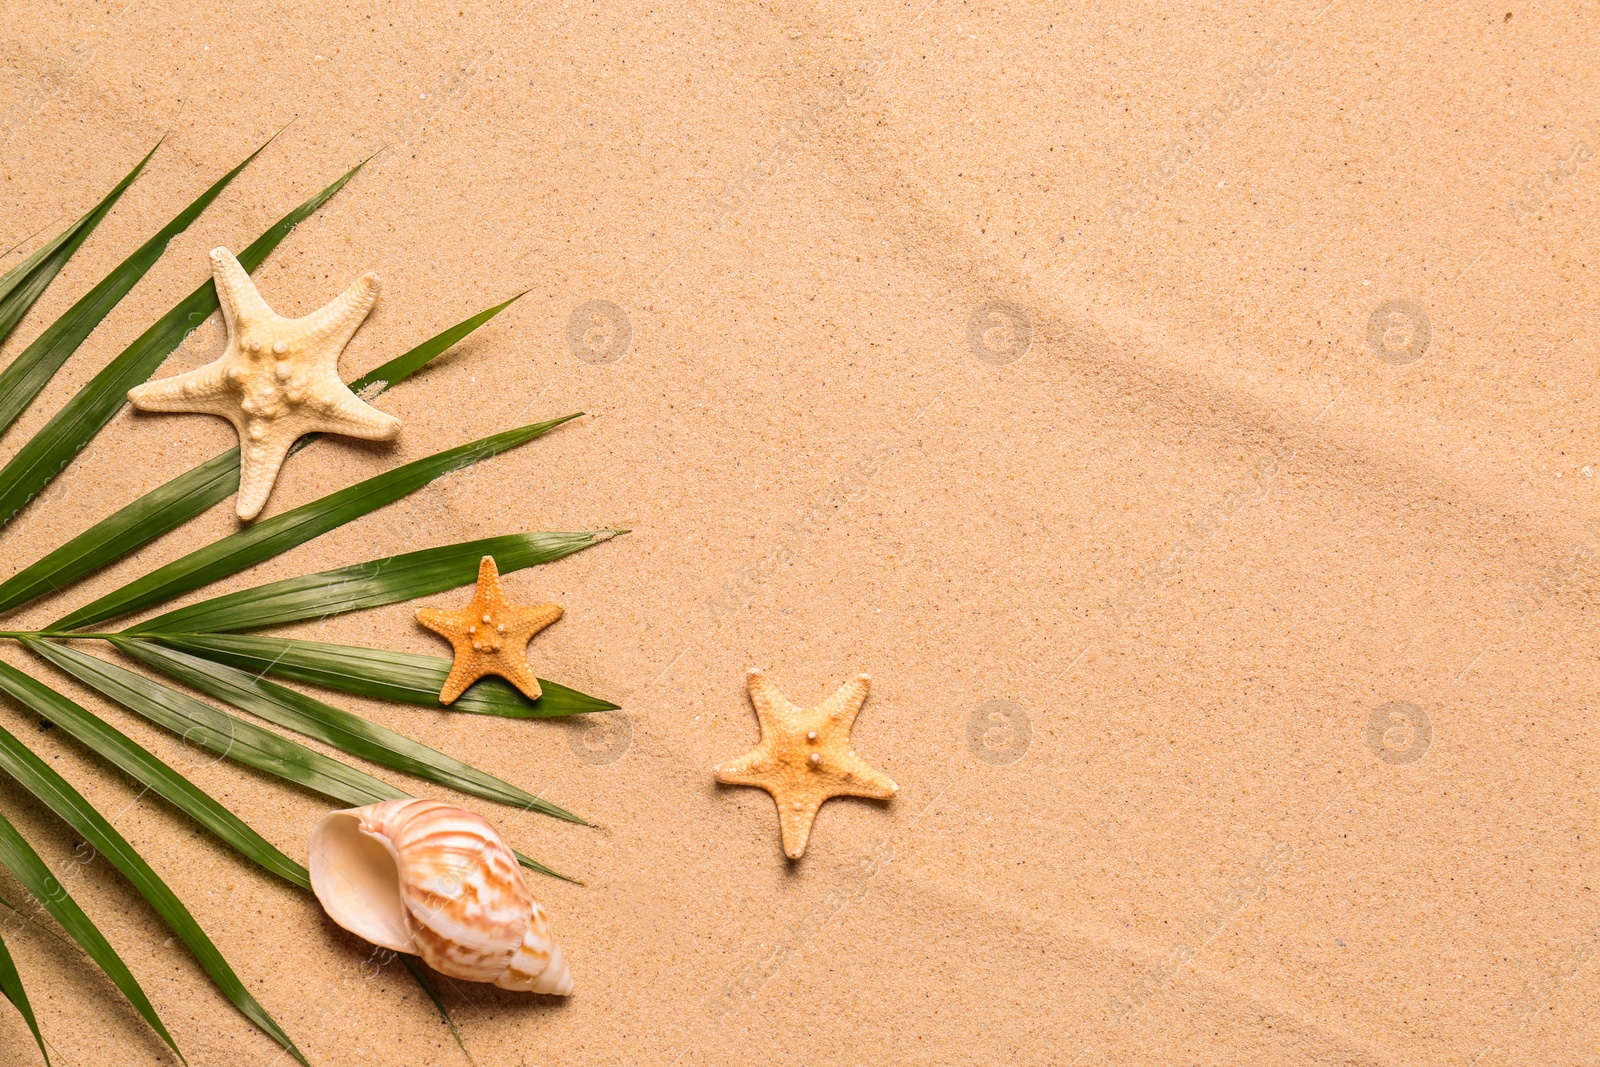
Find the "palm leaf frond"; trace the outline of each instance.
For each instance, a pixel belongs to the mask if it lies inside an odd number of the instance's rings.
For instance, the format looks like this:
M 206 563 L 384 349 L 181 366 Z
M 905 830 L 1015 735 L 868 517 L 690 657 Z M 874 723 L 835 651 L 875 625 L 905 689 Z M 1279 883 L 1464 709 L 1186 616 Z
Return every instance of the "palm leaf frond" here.
M 0 727 L 0 769 L 47 806 L 123 873 L 174 933 L 184 942 L 217 986 L 236 1008 L 301 1063 L 308 1063 L 284 1031 L 246 989 L 224 957 L 175 894 L 119 832 L 62 777 L 9 732 Z
M 407 954 L 400 954 L 401 961 L 430 1000 L 440 1015 L 458 1046 L 471 1063 L 471 1057 L 467 1050 L 460 1031 L 448 1011 L 440 995 L 423 970 L 417 958 Z
M 301 786 L 348 806 L 357 806 L 406 797 L 406 793 L 373 776 L 158 682 L 99 658 L 59 644 L 30 638 L 24 640 L 28 648 L 103 696 L 198 747 Z
M 239 478 L 239 453 L 237 448 L 202 464 L 150 492 L 80 534 L 0 584 L 0 612 L 7 611 L 51 593 L 94 572 L 178 527 L 238 490 Z
M 3 939 L 0 939 L 0 992 L 18 1011 L 30 1029 L 47 1067 L 50 1063 L 48 1052 L 30 1002 L 13 959 Z
M 258 674 L 267 674 L 369 698 L 395 701 L 439 709 L 514 718 L 545 718 L 618 709 L 618 705 L 579 692 L 540 677 L 541 699 L 529 700 L 508 683 L 496 678 L 484 678 L 473 685 L 446 709 L 437 699 L 452 666 L 448 659 L 387 650 L 283 638 L 226 634 L 143 634 L 172 646 Z
M 233 633 L 390 604 L 472 583 L 481 556 L 495 555 L 503 572 L 559 559 L 627 531 L 518 534 L 412 552 L 263 585 L 181 607 L 119 634 L 81 632 L 92 624 L 145 611 L 267 560 L 415 491 L 434 479 L 539 437 L 577 414 L 493 435 L 399 467 L 226 536 L 70 612 L 46 630 L 0 631 L 95 693 L 205 750 L 351 807 L 410 795 L 371 774 L 179 690 L 176 685 L 351 756 L 490 800 L 580 823 L 584 820 L 535 795 L 384 726 L 267 679 L 262 673 L 433 708 L 450 664 L 440 658 Z M 122 407 L 128 389 L 151 376 L 191 329 L 218 308 L 216 289 L 209 280 L 182 300 L 92 378 L 0 470 L 0 528 L 55 478 Z M 85 577 L 194 518 L 239 489 L 239 451 L 235 447 L 146 494 L 0 583 L 0 612 L 9 611 Z M 304 890 L 308 872 L 168 764 L 93 712 L 16 667 L 0 661 L 0 693 L 63 728 L 63 732 L 176 807 L 237 853 Z M 302 1064 L 306 1059 L 249 992 L 179 899 L 130 844 L 61 775 L 0 727 L 0 769 L 110 860 L 187 946 L 228 1000 Z M 265 145 L 212 186 L 73 305 L 0 373 L 0 435 L 9 429 L 95 328 L 159 259 L 168 241 L 194 221 Z M 149 155 L 88 214 L 0 278 L 0 343 L 149 161 Z M 544 697 L 531 702 L 505 682 L 485 678 L 451 709 L 526 719 L 611 709 L 617 706 L 543 679 Z M 461 322 L 349 383 L 367 401 L 410 376 L 520 298 L 520 294 Z M 60 888 L 44 902 L 177 1054 L 172 1039 L 115 952 Z M 238 256 L 247 271 L 257 268 L 293 229 L 352 179 L 360 165 L 278 221 Z M 9 823 L 0 818 L 0 859 L 34 894 L 50 891 L 43 863 Z M 43 1054 L 47 1049 L 9 950 L 0 942 L 0 992 L 21 1011 Z M 101 640 L 172 681 L 172 685 L 75 649 L 76 640 Z M 415 959 L 405 963 L 460 1044 L 461 1034 Z M 566 878 L 517 851 L 524 867 Z M 320 435 L 307 435 L 290 452 L 298 451 Z
M 8 820 L 0 815 L 0 866 L 9 871 L 48 911 L 122 993 L 180 1059 L 182 1054 L 141 987 L 116 951 L 35 851 Z
M 169 802 L 227 844 L 269 872 L 302 888 L 310 888 L 306 869 L 288 857 L 231 812 L 136 742 L 70 699 L 6 663 L 0 661 L 0 691 L 66 731 L 71 736 Z M 27 645 L 37 652 L 36 641 Z
M 441 476 L 523 444 L 582 414 L 581 412 L 483 438 L 404 465 L 265 520 L 201 548 L 65 616 L 50 627 L 53 632 L 74 629 L 148 608 L 264 561 L 402 497 Z
M 132 657 L 212 697 L 278 725 L 353 755 L 472 795 L 586 825 L 585 820 L 522 789 L 379 724 L 238 669 L 145 641 L 114 639 L 114 646 Z
M 31 638 L 23 641 L 34 652 L 123 707 L 197 745 L 351 807 L 412 796 L 382 780 L 158 682 L 101 659 L 54 642 Z M 517 851 L 516 856 L 525 866 L 565 880 L 572 880 Z M 584 821 L 555 807 L 560 816 L 580 823 Z
M 350 383 L 349 388 L 357 394 L 363 394 L 370 389 L 375 391 L 369 396 L 376 396 L 409 377 L 521 298 L 527 290 L 472 316 L 450 327 L 398 357 L 383 364 Z M 307 435 L 309 439 L 320 435 Z
M 502 536 L 417 551 L 270 583 L 192 604 L 130 627 L 124 632 L 212 633 L 261 628 L 312 619 L 318 619 L 431 595 L 475 582 L 482 556 L 493 555 L 500 574 L 563 558 L 626 531 L 605 531 L 570 533 L 530 533 Z
M 8 337 L 17 324 L 141 172 L 158 147 L 159 143 L 92 209 L 56 237 L 0 277 L 0 343 Z
M 214 282 L 208 279 L 155 323 L 106 366 L 37 432 L 0 471 L 0 524 L 8 520 L 60 472 L 125 403 L 127 391 L 151 376 L 194 326 L 218 310 L 219 304 Z M 363 164 L 358 164 L 335 182 L 287 214 L 252 243 L 238 258 L 247 271 L 254 270 L 301 221 L 308 217 L 352 179 Z
M 237 445 L 160 486 L 107 517 L 0 584 L 0 613 L 59 589 L 170 532 L 236 492 L 239 484 L 239 451 Z M 514 297 L 449 328 L 349 384 L 369 400 L 400 383 L 519 298 Z M 313 433 L 297 442 L 294 452 L 320 436 Z M 245 263 L 255 244 L 239 258 Z
M 188 227 L 239 173 L 267 147 L 265 143 L 231 171 L 227 173 L 120 264 L 50 326 L 0 373 L 0 434 L 4 433 L 95 327 L 160 258 L 171 239 Z M 0 524 L 8 520 L 16 508 L 9 512 L 0 511 Z

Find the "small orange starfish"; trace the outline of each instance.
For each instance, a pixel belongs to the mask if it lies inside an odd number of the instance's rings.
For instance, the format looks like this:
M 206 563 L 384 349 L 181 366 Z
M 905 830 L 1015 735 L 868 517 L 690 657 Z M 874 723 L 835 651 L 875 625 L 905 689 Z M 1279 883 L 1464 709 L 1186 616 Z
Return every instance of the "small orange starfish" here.
M 454 647 L 454 664 L 438 697 L 442 704 L 449 705 L 471 684 L 487 674 L 497 675 L 511 682 L 530 699 L 539 699 L 542 690 L 526 659 L 526 645 L 533 635 L 563 616 L 560 604 L 542 604 L 529 607 L 509 604 L 503 592 L 493 556 L 483 556 L 474 597 L 465 608 L 453 610 L 419 609 L 416 617 L 422 625 L 447 638 Z
M 778 807 L 783 848 L 790 859 L 798 859 L 805 850 L 814 819 L 822 803 L 833 797 L 844 795 L 886 799 L 895 795 L 899 787 L 888 777 L 857 756 L 850 743 L 850 730 L 869 692 L 870 676 L 863 674 L 844 684 L 827 700 L 813 709 L 802 709 L 789 702 L 759 669 L 751 669 L 747 675 L 749 694 L 758 716 L 762 737 L 760 745 L 743 756 L 714 768 L 716 780 L 725 784 L 755 786 L 770 792 Z

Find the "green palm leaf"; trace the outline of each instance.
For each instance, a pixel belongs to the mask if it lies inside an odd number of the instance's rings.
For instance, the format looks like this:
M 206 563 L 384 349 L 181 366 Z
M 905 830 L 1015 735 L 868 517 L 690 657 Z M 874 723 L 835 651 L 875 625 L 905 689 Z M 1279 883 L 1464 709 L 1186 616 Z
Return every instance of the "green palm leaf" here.
M 0 612 L 9 610 L 54 591 L 89 574 L 183 524 L 238 490 L 239 478 L 239 454 L 237 446 L 143 496 L 35 562 L 0 585 Z
M 237 491 L 239 476 L 239 451 L 237 445 L 142 496 L 0 584 L 0 613 L 63 587 L 160 537 L 200 514 Z M 520 294 L 446 330 L 350 383 L 353 391 L 366 394 L 368 400 L 397 385 L 519 298 Z M 312 433 L 296 444 L 291 454 L 320 436 Z
M 452 665 L 448 659 L 394 651 L 282 638 L 223 634 L 145 634 L 168 645 L 258 674 L 267 674 L 369 698 L 402 702 L 439 709 L 514 718 L 543 718 L 616 709 L 620 706 L 540 678 L 542 698 L 530 701 L 508 683 L 496 678 L 485 678 L 473 684 L 447 709 L 437 699 Z
M 0 772 L 5 772 L 75 829 L 87 842 L 112 862 L 147 900 L 162 919 L 187 946 L 218 987 L 236 1008 L 304 1065 L 307 1061 L 270 1015 L 259 1005 L 184 905 L 136 851 L 69 783 L 7 731 L 0 727 Z
M 28 998 L 19 973 L 4 941 L 0 938 L 0 991 L 17 1009 L 32 1032 L 47 1067 L 50 1063 L 48 1053 L 32 1007 Z
M 58 273 L 140 173 L 158 147 L 159 143 L 92 209 L 52 240 L 0 277 L 0 342 L 4 341 Z
M 0 661 L 0 688 L 105 757 L 194 819 L 244 857 L 302 889 L 310 889 L 310 877 L 306 870 L 218 803 L 130 739 L 79 705 L 9 665 Z M 21 986 L 21 978 L 11 969 L 19 1000 L 6 982 L 5 967 L 11 963 L 0 943 L 0 988 L 28 1021 L 42 1054 L 46 1050 Z M 411 973 L 461 1045 L 461 1033 L 427 976 L 408 964 Z M 58 915 L 67 931 L 73 933 L 98 962 L 102 955 L 78 933 L 70 918 Z M 113 968 L 102 967 L 121 984 Z M 160 1020 L 152 1018 L 152 1024 L 160 1030 Z M 0 853 L 0 865 L 9 865 Z M 123 963 L 112 955 L 114 966 Z M 87 930 L 99 936 L 92 924 Z
M 407 378 L 490 320 L 526 294 L 525 290 L 510 298 L 450 327 L 398 357 L 385 363 L 350 383 L 349 388 L 358 395 L 375 388 L 374 397 Z M 301 448 L 306 441 L 319 435 L 308 435 L 308 439 L 302 439 Z
M 51 722 L 59 726 L 185 812 L 243 856 L 304 890 L 311 889 L 306 868 L 290 859 L 212 799 L 124 735 L 67 698 L 0 661 L 0 688 Z M 460 1044 L 460 1036 L 452 1018 L 426 977 L 412 967 L 408 967 Z M 19 1005 L 44 1048 L 25 1000 Z M 94 948 L 79 937 L 92 957 L 100 959 Z M 58 917 L 70 932 L 75 928 L 63 917 Z M 6 961 L 0 959 L 0 973 Z M 18 977 L 17 992 L 22 993 Z
M 181 1060 L 183 1056 L 139 984 L 115 950 L 34 850 L 7 819 L 0 815 L 0 866 L 8 870 L 56 919 L 62 927 L 85 951 Z M 25 1014 L 33 1026 L 30 1012 Z
M 148 678 L 88 654 L 50 642 L 27 639 L 26 644 L 33 651 L 118 704 L 191 743 L 238 762 L 299 785 L 352 807 L 408 796 L 382 780 Z
M 505 432 L 462 445 L 407 464 L 268 519 L 199 549 L 73 612 L 50 626 L 52 631 L 69 630 L 150 607 L 261 562 L 406 495 L 438 477 L 532 440 L 577 416 L 582 412 Z
M 141 335 L 76 394 L 0 471 L 0 524 L 5 522 L 57 475 L 125 403 L 128 390 L 149 378 L 192 328 L 219 308 L 214 282 L 207 280 Z M 238 259 L 247 271 L 254 270 L 297 225 L 340 190 L 365 164 L 360 164 L 282 218 L 245 249 Z
M 52 642 L 27 639 L 29 648 L 113 701 L 190 742 L 351 807 L 411 796 L 386 782 L 162 684 L 98 658 Z M 572 880 L 517 852 L 517 858 L 526 866 L 561 879 Z M 564 817 L 583 822 L 564 811 Z
M 228 845 L 273 874 L 303 888 L 310 888 L 306 869 L 288 857 L 232 813 L 133 740 L 71 700 L 6 663 L 0 661 L 0 690 L 51 722 L 181 810 Z M 24 641 L 28 648 L 42 655 L 36 641 Z
M 490 538 L 404 554 L 274 582 L 192 604 L 130 627 L 126 632 L 210 633 L 260 628 L 335 615 L 434 594 L 475 582 L 482 556 L 493 555 L 501 575 L 526 567 L 551 562 L 611 538 L 621 531 L 604 531 L 573 533 L 527 533 Z
M 67 634 L 108 619 L 139 613 L 240 572 L 405 496 L 441 476 L 539 437 L 576 414 L 494 435 L 399 467 L 224 537 L 67 614 L 48 630 L 0 632 L 115 703 L 201 747 L 350 807 L 409 795 L 381 779 L 150 677 L 78 651 L 62 638 L 99 639 L 208 697 L 351 755 L 480 797 L 581 823 L 576 815 L 395 731 L 259 676 L 265 673 L 432 708 L 451 664 L 439 658 L 232 633 L 394 603 L 471 583 L 482 555 L 495 555 L 503 572 L 558 559 L 626 531 L 518 534 L 418 551 L 255 587 L 181 607 L 121 634 Z M 208 280 L 113 359 L 0 468 L 0 527 L 4 527 L 116 415 L 130 388 L 151 376 L 193 326 L 216 311 L 218 295 Z M 238 490 L 239 452 L 233 448 L 146 494 L 0 583 L 0 613 L 61 589 L 175 529 Z M 21 670 L 0 661 L 0 692 L 32 710 L 195 820 L 232 849 L 289 882 L 307 889 L 307 871 L 178 772 L 102 718 Z M 190 913 L 129 843 L 65 780 L 11 734 L 0 728 L 0 770 L 51 809 L 116 866 L 191 950 L 223 995 L 302 1064 L 304 1057 L 241 982 Z M 7 431 L 93 330 L 158 260 L 169 240 L 193 222 L 265 145 L 214 184 L 82 297 L 0 372 L 0 435 Z M 174 1050 L 173 1041 L 113 949 L 58 887 L 27 843 L 0 817 L 0 859 L 55 915 Z M 94 209 L 0 278 L 1 343 L 148 163 L 149 154 Z M 521 718 L 611 709 L 617 706 L 542 679 L 544 697 L 531 702 L 500 679 L 484 679 L 452 709 Z M 367 400 L 408 377 L 518 299 L 514 297 L 464 320 L 350 383 Z M 281 219 L 239 255 L 246 270 L 255 270 L 292 229 L 353 178 L 359 166 Z M 0 941 L 0 992 L 22 1013 L 42 1053 L 47 1049 L 9 949 Z M 444 1004 L 414 960 L 407 966 L 461 1044 Z M 530 869 L 564 877 L 518 852 L 517 859 Z
M 117 267 L 48 328 L 0 374 L 0 434 L 4 433 L 94 328 L 159 259 L 171 239 L 190 225 L 243 168 L 266 148 L 264 144 L 215 183 Z M 0 511 L 0 525 L 9 520 L 15 508 L 8 512 Z
M 115 639 L 114 647 L 199 691 L 280 726 L 322 742 L 348 754 L 489 800 L 588 825 L 583 819 L 522 789 L 379 724 L 238 669 L 144 641 Z
M 415 980 L 436 1008 L 458 1046 L 467 1057 L 470 1064 L 471 1059 L 458 1028 L 448 1011 L 440 995 L 423 970 L 417 958 L 407 954 L 399 954 L 402 962 Z

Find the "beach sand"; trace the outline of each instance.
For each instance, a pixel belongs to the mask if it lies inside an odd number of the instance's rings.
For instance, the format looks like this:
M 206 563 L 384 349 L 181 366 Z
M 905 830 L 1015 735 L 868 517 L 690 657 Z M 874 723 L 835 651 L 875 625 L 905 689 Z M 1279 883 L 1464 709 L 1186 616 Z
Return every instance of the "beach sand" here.
M 512 721 L 341 697 L 336 701 L 588 816 L 592 829 L 472 800 L 517 847 L 584 883 L 531 879 L 576 975 L 570 1001 L 442 981 L 444 999 L 476 1064 L 1527 1065 L 1592 1062 L 1600 1019 L 1595 824 L 1600 422 L 1596 383 L 1600 217 L 1600 28 L 1577 9 L 1517 4 L 973 5 L 944 0 L 824 5 L 522 3 L 279 5 L 10 0 L 0 52 L 0 245 L 8 268 L 100 198 L 164 133 L 151 164 L 0 351 L 5 362 L 207 184 L 288 125 L 118 306 L 0 444 L 5 459 L 125 344 L 207 277 L 207 250 L 235 249 L 363 158 L 379 155 L 254 274 L 281 314 L 305 315 L 371 269 L 384 291 L 340 364 L 351 378 L 490 304 L 528 292 L 444 360 L 376 401 L 405 424 L 392 446 L 328 438 L 287 461 L 265 516 L 438 450 L 542 418 L 587 416 L 184 600 L 432 545 L 526 530 L 632 530 L 563 561 L 506 575 L 510 595 L 567 609 L 529 648 L 538 674 L 622 705 L 607 721 Z M 327 921 L 313 899 L 254 867 L 9 702 L 0 721 L 69 778 L 143 851 L 314 1065 L 455 1065 L 468 1061 L 405 971 Z M 194 1067 L 290 1063 L 231 1007 L 128 883 L 9 782 L 0 803 L 127 960 Z M 715 784 L 710 771 L 758 740 L 743 673 L 754 665 L 808 706 L 860 671 L 874 676 L 855 750 L 901 786 L 896 799 L 825 804 L 803 860 L 785 861 L 770 796 Z M 123 412 L 0 538 L 2 573 L 234 442 L 222 419 Z M 139 1016 L 47 918 L 2 924 L 59 1066 L 176 1062 Z M 189 747 L 41 667 L 37 671 L 150 747 L 296 859 L 327 802 Z M 239 526 L 229 503 L 89 580 L 3 620 L 31 628 Z M 409 602 L 273 632 L 445 656 Z M 215 317 L 171 355 L 162 376 L 210 362 L 226 338 Z M 25 1024 L 0 1010 L 0 1063 L 39 1062 Z M 383 771 L 401 789 L 463 797 Z

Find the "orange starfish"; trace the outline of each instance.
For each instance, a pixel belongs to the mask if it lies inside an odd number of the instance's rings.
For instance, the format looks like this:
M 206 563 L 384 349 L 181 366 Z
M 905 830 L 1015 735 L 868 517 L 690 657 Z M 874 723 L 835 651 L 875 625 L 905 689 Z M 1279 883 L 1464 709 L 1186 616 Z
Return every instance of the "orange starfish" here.
M 530 699 L 539 699 L 542 690 L 526 659 L 526 645 L 533 635 L 563 616 L 560 604 L 542 604 L 529 607 L 509 604 L 503 592 L 493 556 L 483 556 L 474 597 L 465 608 L 456 610 L 420 609 L 416 617 L 422 625 L 447 638 L 454 647 L 454 664 L 438 697 L 443 705 L 450 704 L 471 684 L 487 674 L 497 675 L 511 682 Z
M 805 850 L 814 819 L 821 804 L 832 797 L 844 795 L 886 799 L 897 794 L 898 785 L 857 756 L 850 744 L 850 730 L 869 692 L 870 676 L 863 673 L 842 686 L 827 700 L 813 709 L 800 709 L 788 701 L 759 669 L 751 669 L 747 675 L 749 694 L 758 716 L 762 736 L 761 745 L 739 758 L 716 767 L 715 777 L 721 783 L 759 787 L 771 793 L 778 807 L 783 847 L 788 858 L 798 859 Z

